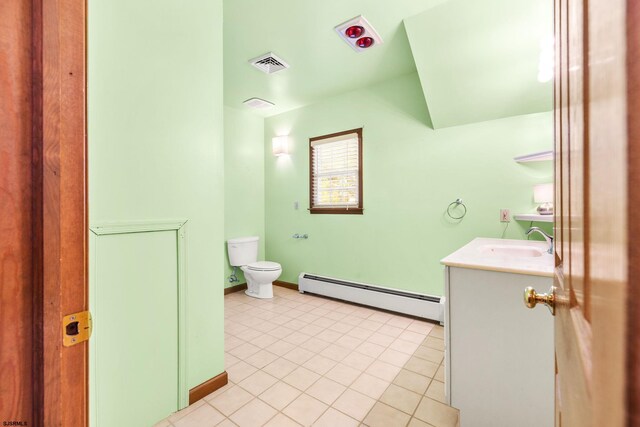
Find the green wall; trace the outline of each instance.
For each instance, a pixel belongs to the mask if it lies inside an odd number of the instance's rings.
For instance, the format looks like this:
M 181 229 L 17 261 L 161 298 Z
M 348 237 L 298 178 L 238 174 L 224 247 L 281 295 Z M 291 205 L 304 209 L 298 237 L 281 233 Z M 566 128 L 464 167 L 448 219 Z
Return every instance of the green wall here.
M 534 184 L 552 181 L 551 163 L 521 165 L 513 161 L 514 156 L 551 149 L 553 124 L 551 112 L 526 115 L 436 130 L 427 127 L 428 115 L 417 73 L 269 118 L 265 122 L 266 258 L 283 264 L 282 281 L 296 282 L 301 271 L 432 294 L 443 294 L 443 272 L 439 260 L 476 237 L 502 237 L 523 239 L 525 225 L 512 220 L 507 229 L 499 220 L 499 208 L 509 208 L 514 213 L 533 212 L 532 188 Z M 363 126 L 364 215 L 309 215 L 308 210 L 308 138 Z M 290 134 L 291 155 L 287 157 L 273 157 L 268 149 L 272 136 Z M 468 207 L 468 215 L 459 224 L 446 218 L 444 213 L 448 204 L 460 196 Z M 291 239 L 293 233 L 309 233 L 308 241 Z M 294 210 L 294 201 L 300 201 L 300 209 Z
M 255 114 L 229 107 L 224 107 L 225 177 L 225 231 L 224 254 L 224 282 L 226 287 L 246 282 L 241 270 L 237 268 L 236 273 L 239 280 L 237 283 L 229 283 L 228 278 L 232 271 L 228 259 L 226 249 L 226 240 L 230 238 L 249 236 L 260 236 L 259 258 L 264 260 L 265 248 L 265 199 L 264 176 L 264 120 Z
M 139 0 L 90 0 L 88 4 L 88 113 L 90 226 L 106 223 L 159 222 L 170 220 L 186 220 L 187 344 L 187 381 L 189 389 L 223 371 L 223 297 L 221 279 L 223 275 L 224 205 L 222 50 L 222 0 L 158 0 L 151 2 Z M 138 259 L 140 271 L 151 271 L 159 266 L 142 253 Z M 91 272 L 100 271 L 101 255 L 91 254 Z M 126 287 L 149 286 L 153 283 L 117 283 Z M 136 313 L 127 312 L 131 322 L 136 322 Z M 149 304 L 153 304 L 154 296 L 149 293 Z M 97 333 L 93 340 L 101 340 Z

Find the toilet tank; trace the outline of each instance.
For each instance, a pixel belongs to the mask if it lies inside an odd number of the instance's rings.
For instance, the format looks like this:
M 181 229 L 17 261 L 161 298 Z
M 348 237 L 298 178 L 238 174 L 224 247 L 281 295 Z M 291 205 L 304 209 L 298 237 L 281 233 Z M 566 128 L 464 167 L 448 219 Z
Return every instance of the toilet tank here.
M 258 247 L 259 237 L 255 236 L 250 237 L 244 237 L 231 239 L 227 240 L 229 261 L 231 266 L 244 266 L 257 261 L 258 259 Z

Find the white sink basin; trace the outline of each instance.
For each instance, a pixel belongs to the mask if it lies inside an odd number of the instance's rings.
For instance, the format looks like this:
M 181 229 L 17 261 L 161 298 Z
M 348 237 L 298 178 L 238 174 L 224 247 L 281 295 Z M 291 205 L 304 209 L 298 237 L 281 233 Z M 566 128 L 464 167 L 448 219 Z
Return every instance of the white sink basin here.
M 545 242 L 508 239 L 486 238 L 477 238 L 440 261 L 445 265 L 455 267 L 533 275 L 549 277 L 553 277 L 554 263 L 554 256 L 548 253 L 549 245 Z
M 527 246 L 505 245 L 485 245 L 479 248 L 481 252 L 486 255 L 493 255 L 503 257 L 532 258 L 540 257 L 544 255 L 544 251 L 537 248 Z

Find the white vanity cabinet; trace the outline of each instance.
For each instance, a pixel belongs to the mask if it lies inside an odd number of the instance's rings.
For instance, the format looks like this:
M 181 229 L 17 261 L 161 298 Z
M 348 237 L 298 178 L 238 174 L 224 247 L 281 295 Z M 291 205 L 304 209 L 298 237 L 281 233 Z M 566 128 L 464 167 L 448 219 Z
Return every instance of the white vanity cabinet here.
M 460 410 L 460 427 L 552 427 L 554 423 L 554 362 L 553 317 L 547 308 L 539 306 L 533 310 L 526 308 L 523 302 L 523 291 L 528 285 L 540 292 L 547 292 L 552 284 L 553 255 L 538 255 L 539 269 L 528 260 L 502 254 L 498 257 L 483 250 L 489 245 L 514 246 L 531 246 L 546 249 L 537 242 L 510 241 L 491 239 L 477 239 L 445 259 L 445 318 L 446 370 L 445 387 L 449 403 Z

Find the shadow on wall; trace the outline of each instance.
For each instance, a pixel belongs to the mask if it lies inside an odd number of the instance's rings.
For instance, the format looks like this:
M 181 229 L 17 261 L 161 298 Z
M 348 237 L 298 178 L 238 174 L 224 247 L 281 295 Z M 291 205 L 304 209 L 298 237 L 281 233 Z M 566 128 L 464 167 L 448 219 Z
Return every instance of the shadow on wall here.
M 407 89 L 414 93 L 418 94 L 422 93 L 422 89 L 418 80 L 414 79 L 407 83 L 401 80 L 396 79 L 370 88 L 370 95 L 376 98 L 379 103 L 386 105 L 389 112 L 394 112 L 423 124 L 433 130 L 433 126 L 428 108 L 424 96 L 416 96 L 406 97 Z M 401 31 L 406 39 L 406 35 L 403 24 L 398 31 Z

